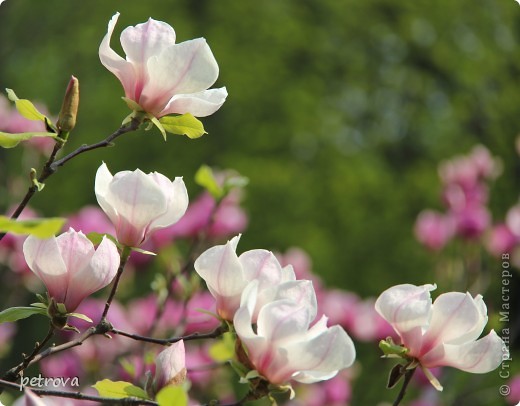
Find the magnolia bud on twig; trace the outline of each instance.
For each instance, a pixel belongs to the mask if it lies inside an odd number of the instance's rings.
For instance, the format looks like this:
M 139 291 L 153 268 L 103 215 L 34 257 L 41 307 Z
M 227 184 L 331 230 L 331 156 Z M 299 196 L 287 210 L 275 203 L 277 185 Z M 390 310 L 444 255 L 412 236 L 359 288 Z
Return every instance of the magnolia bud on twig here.
M 58 129 L 63 132 L 69 132 L 75 127 L 78 108 L 79 102 L 79 82 L 77 78 L 73 76 L 71 76 L 65 95 L 57 123 Z

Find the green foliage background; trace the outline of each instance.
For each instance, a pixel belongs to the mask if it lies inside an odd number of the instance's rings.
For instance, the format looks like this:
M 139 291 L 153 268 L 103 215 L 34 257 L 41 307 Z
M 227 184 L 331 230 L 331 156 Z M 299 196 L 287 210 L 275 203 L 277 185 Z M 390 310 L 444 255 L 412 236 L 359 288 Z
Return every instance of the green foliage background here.
M 259 247 L 282 251 L 291 246 L 300 246 L 311 254 L 315 270 L 330 285 L 352 290 L 363 296 L 375 296 L 394 283 L 434 283 L 435 256 L 425 251 L 413 238 L 412 227 L 418 211 L 426 207 L 440 207 L 436 168 L 439 161 L 458 153 L 466 153 L 475 143 L 482 143 L 503 160 L 505 172 L 493 187 L 491 206 L 495 219 L 501 219 L 508 207 L 518 200 L 520 165 L 514 146 L 519 129 L 520 83 L 520 9 L 514 0 L 440 0 L 433 2 L 418 0 L 237 0 L 57 1 L 7 0 L 0 8 L 0 87 L 14 89 L 19 97 L 42 101 L 57 115 L 70 73 L 79 78 L 81 89 L 80 115 L 67 149 L 100 140 L 116 129 L 129 111 L 120 97 L 124 94 L 118 80 L 100 64 L 97 51 L 109 19 L 117 10 L 122 13 L 111 45 L 121 53 L 118 38 L 122 28 L 145 21 L 149 16 L 172 24 L 180 41 L 202 36 L 207 39 L 222 70 L 216 86 L 227 86 L 230 96 L 220 111 L 203 121 L 209 134 L 198 140 L 171 136 L 166 145 L 156 129 L 120 137 L 115 148 L 96 151 L 71 161 L 50 180 L 45 190 L 31 204 L 48 217 L 74 212 L 87 203 L 95 203 L 92 179 L 102 159 L 113 172 L 128 169 L 156 170 L 171 177 L 183 175 L 192 196 L 199 191 L 192 178 L 201 163 L 235 169 L 250 179 L 245 205 L 250 216 L 250 227 L 240 242 L 240 251 Z M 25 173 L 35 164 L 22 159 L 20 150 L 0 151 L 1 205 L 6 208 L 17 198 L 8 195 L 7 175 Z M 499 262 L 490 261 L 489 272 L 496 277 L 487 301 L 491 308 L 499 306 Z

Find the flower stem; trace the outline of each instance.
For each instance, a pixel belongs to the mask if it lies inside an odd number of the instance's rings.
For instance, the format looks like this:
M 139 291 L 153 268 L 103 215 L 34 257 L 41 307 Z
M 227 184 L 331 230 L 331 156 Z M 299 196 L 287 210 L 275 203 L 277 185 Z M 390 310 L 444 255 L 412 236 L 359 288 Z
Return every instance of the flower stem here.
M 127 246 L 124 246 L 120 256 L 120 264 L 116 275 L 114 279 L 113 286 L 104 308 L 101 319 L 100 323 L 106 323 L 106 318 L 110 307 L 117 290 L 120 279 L 124 270 L 124 268 L 130 256 L 131 248 Z
M 405 396 L 406 390 L 415 372 L 416 368 L 412 368 L 414 369 L 409 369 L 405 372 L 403 385 L 396 399 L 393 404 L 393 406 L 398 406 Z

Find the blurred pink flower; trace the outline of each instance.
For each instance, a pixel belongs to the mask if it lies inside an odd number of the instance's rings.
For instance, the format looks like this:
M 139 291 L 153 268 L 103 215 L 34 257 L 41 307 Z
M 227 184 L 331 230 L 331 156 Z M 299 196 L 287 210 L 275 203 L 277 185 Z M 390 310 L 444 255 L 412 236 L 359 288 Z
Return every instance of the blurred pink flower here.
M 86 234 L 93 232 L 101 234 L 106 234 L 115 235 L 115 228 L 106 215 L 98 206 L 86 206 L 77 213 L 68 217 L 68 226 L 73 228 Z
M 99 56 L 102 64 L 120 80 L 125 91 L 126 98 L 133 100 L 146 112 L 158 117 L 174 113 L 179 114 L 190 113 L 195 116 L 202 117 L 210 115 L 220 108 L 227 96 L 226 88 L 206 90 L 216 82 L 219 71 L 217 63 L 205 39 L 200 38 L 176 44 L 176 37 L 174 29 L 166 23 L 151 18 L 145 23 L 125 28 L 121 34 L 121 44 L 126 55 L 125 60 L 110 48 L 110 40 L 120 13 L 115 13 L 108 25 L 108 31 L 99 48 Z
M 510 392 L 508 396 L 507 394 L 507 402 L 511 405 L 517 406 L 520 402 L 520 374 L 516 374 L 507 384 L 510 388 Z
M 416 221 L 414 231 L 418 241 L 431 250 L 441 250 L 453 236 L 455 231 L 455 226 L 452 218 L 431 210 L 424 210 L 419 215 Z
M 452 212 L 452 216 L 454 219 L 456 226 L 456 232 L 459 236 L 471 239 L 480 237 L 491 224 L 491 216 L 487 208 L 482 206 L 468 206 L 458 212 Z
M 493 255 L 497 257 L 512 250 L 518 242 L 518 238 L 513 234 L 507 225 L 503 224 L 498 224 L 493 227 L 490 232 L 486 241 L 486 246 L 489 252 Z

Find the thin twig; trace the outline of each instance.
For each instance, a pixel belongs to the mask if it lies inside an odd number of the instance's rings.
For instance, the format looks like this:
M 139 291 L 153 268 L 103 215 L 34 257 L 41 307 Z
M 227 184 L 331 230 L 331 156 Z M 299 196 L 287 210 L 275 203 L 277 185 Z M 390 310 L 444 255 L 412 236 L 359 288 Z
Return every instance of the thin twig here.
M 159 339 L 126 332 L 112 328 L 109 332 L 119 335 L 133 339 L 133 340 L 147 342 L 162 345 L 168 345 L 182 340 L 186 341 L 204 339 L 212 338 L 216 338 L 228 331 L 226 325 L 221 325 L 209 333 L 200 333 L 196 332 L 185 336 L 174 337 L 167 339 Z
M 126 133 L 137 130 L 141 123 L 140 119 L 135 118 L 127 125 L 122 126 L 103 141 L 89 145 L 82 145 L 74 151 L 59 160 L 55 160 L 58 153 L 63 147 L 65 145 L 65 141 L 61 139 L 57 141 L 52 152 L 47 161 L 44 165 L 39 176 L 38 175 L 37 183 L 44 183 L 44 181 L 52 175 L 62 166 L 71 159 L 85 152 L 95 149 L 110 146 L 116 138 Z M 14 211 L 10 218 L 15 220 L 18 219 L 22 212 L 38 190 L 38 185 L 33 183 L 28 189 L 25 196 Z M 4 238 L 7 233 L 0 233 L 0 241 Z
M 109 398 L 84 394 L 80 392 L 59 391 L 43 389 L 35 387 L 22 386 L 18 384 L 3 380 L 0 380 L 0 385 L 6 388 L 15 389 L 20 391 L 26 388 L 39 395 L 50 396 L 83 400 L 96 401 L 105 405 L 111 404 L 112 405 L 147 405 L 156 406 L 159 404 L 154 401 L 132 397 L 115 399 L 117 398 Z
M 406 371 L 404 377 L 404 381 L 400 391 L 395 401 L 394 400 L 393 406 L 398 406 L 405 396 L 406 390 L 415 372 L 416 368 L 413 368 Z
M 110 294 L 105 305 L 102 315 L 100 323 L 106 322 L 106 318 L 113 299 L 117 290 L 119 283 L 121 277 L 125 266 L 129 258 L 131 251 L 130 247 L 124 246 L 120 258 L 120 264 L 115 277 Z

